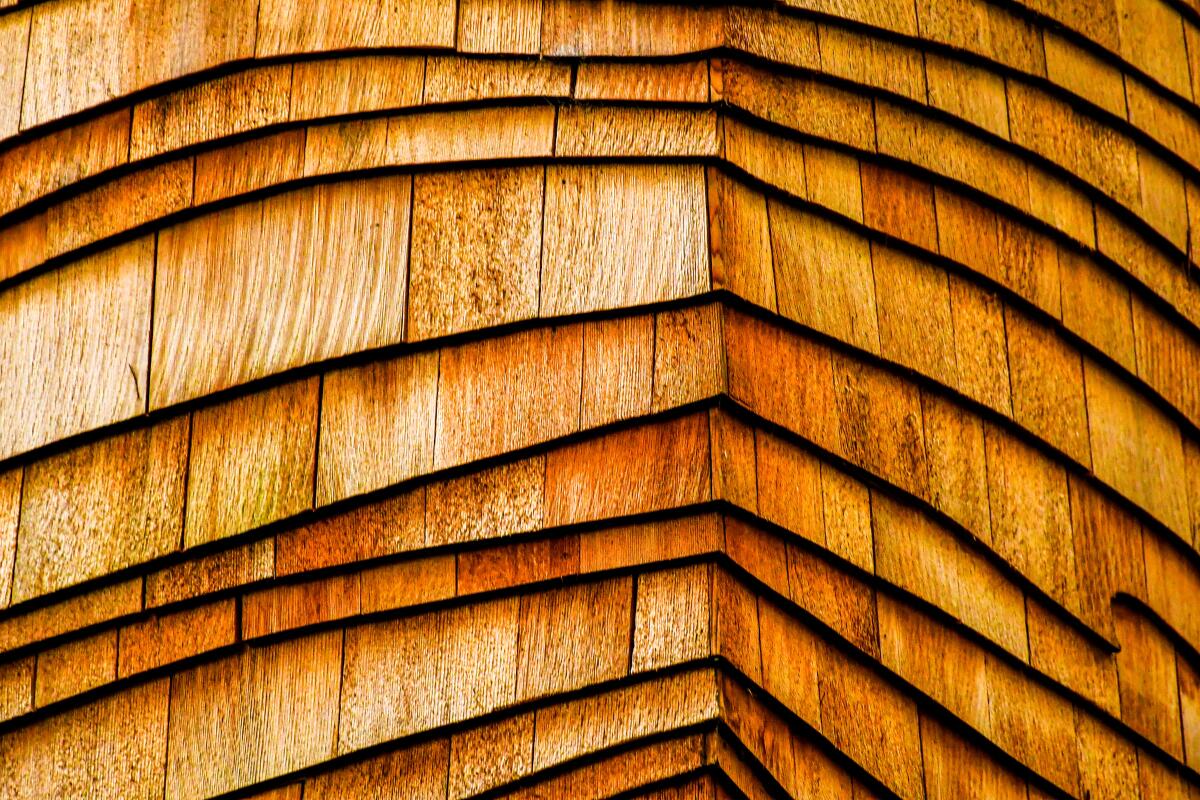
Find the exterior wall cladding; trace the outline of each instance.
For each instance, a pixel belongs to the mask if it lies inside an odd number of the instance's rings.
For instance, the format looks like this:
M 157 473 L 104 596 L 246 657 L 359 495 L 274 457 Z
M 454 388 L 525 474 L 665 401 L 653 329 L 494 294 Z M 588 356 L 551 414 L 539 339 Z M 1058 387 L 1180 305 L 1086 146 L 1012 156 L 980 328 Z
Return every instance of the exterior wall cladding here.
M 1196 0 L 798 0 L 722 5 L 641 0 L 0 0 L 0 799 L 601 798 L 1200 799 L 1200 1 Z

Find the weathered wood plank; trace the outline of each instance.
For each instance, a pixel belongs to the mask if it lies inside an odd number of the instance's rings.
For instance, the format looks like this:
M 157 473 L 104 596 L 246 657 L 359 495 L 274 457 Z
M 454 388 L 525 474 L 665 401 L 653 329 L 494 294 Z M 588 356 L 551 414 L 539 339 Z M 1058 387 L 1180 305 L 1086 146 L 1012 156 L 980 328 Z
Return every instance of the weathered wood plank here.
M 167 744 L 168 699 L 170 680 L 162 678 L 49 718 L 40 725 L 27 726 L 0 739 L 0 758 L 8 767 L 0 772 L 0 795 L 13 800 L 33 800 L 48 797 L 120 796 L 142 800 L 162 798 Z
M 437 393 L 439 354 L 435 352 L 423 352 L 330 372 L 324 378 L 321 403 L 320 451 L 317 461 L 316 503 L 321 505 L 393 484 L 429 471 L 433 464 L 435 402 Z
M 332 6 L 295 0 L 262 0 L 258 13 L 258 34 L 255 52 L 256 57 L 337 50 L 351 48 L 416 47 L 453 47 L 455 35 L 455 3 L 451 0 L 423 0 L 411 3 L 381 5 L 370 0 L 352 0 Z
M 578 430 L 581 384 L 582 324 L 563 327 L 542 328 L 446 349 L 441 356 L 434 466 L 440 468 L 500 454 Z
M 537 317 L 545 171 L 540 166 L 509 169 L 471 170 L 417 175 L 414 186 L 407 339 L 420 340 Z
M 309 187 L 218 212 L 169 228 L 159 235 L 151 408 L 158 408 L 311 362 L 399 341 L 402 337 L 410 188 L 408 175 Z
M 541 314 L 546 316 L 625 307 L 688 296 L 709 289 L 705 195 L 702 168 L 690 165 L 556 165 L 548 168 L 543 248 Z
M 176 674 L 171 679 L 170 737 L 167 762 L 166 797 L 176 800 L 205 797 L 251 784 L 326 760 L 335 754 L 338 713 L 338 690 L 342 660 L 342 631 L 332 631 L 256 648 Z M 221 758 L 213 758 L 214 753 L 227 754 Z
M 632 580 L 627 577 L 521 597 L 520 606 L 520 639 L 517 652 L 516 689 L 515 699 L 520 701 L 538 698 L 623 676 L 628 668 L 632 606 Z
M 189 423 L 186 415 L 78 447 L 27 466 L 22 505 L 19 543 L 13 581 L 12 602 L 26 600 L 128 567 L 141 564 L 179 549 L 181 539 Z
M 672 421 L 621 431 L 552 451 L 546 457 L 546 525 L 559 525 L 700 503 L 708 499 L 711 493 L 708 419 L 706 414 L 694 414 Z
M 0 296 L 0 362 L 11 366 L 0 374 L 0 416 L 7 421 L 0 429 L 0 458 L 5 458 L 71 435 L 134 416 L 145 409 L 150 296 L 154 253 L 154 238 L 144 238 L 82 260 L 19 285 Z
M 184 546 L 191 547 L 244 532 L 311 507 L 317 432 L 318 379 L 311 377 L 195 411 L 193 418 L 187 488 L 187 509 L 184 530 Z

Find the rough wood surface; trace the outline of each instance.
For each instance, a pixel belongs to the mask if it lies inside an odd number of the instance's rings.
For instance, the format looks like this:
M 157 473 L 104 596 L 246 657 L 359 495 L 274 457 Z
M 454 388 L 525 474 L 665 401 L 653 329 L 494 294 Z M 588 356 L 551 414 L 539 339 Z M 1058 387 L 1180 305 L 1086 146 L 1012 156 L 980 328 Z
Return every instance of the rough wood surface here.
M 1183 798 L 1200 792 L 1200 564 L 1194 551 L 1200 526 L 1200 295 L 1192 269 L 1200 228 L 1200 31 L 1191 1 L 794 0 L 749 6 L 603 0 L 433 0 L 404 4 L 219 0 L 0 0 L 0 612 L 0 797 L 562 797 L 1108 798 Z

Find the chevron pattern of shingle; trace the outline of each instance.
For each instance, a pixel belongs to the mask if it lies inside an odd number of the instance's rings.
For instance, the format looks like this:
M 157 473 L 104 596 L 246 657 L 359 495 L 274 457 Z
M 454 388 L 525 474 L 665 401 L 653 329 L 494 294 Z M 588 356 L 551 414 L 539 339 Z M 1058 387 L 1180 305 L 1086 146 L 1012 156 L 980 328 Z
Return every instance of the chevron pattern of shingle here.
M 687 4 L 657 0 L 0 0 L 0 800 L 32 798 L 720 798 L 1200 800 L 1200 15 L 1196 0 L 828 0 Z

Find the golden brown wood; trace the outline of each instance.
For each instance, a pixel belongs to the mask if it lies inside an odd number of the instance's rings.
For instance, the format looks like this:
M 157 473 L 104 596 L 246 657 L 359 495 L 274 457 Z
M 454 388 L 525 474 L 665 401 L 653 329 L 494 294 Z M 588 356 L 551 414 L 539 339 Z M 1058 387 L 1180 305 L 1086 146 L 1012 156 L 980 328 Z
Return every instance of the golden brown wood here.
M 407 339 L 419 340 L 531 318 L 537 316 L 542 230 L 541 221 L 545 172 L 540 166 L 505 170 L 476 170 L 416 176 L 414 188 Z
M 198 411 L 193 415 L 187 490 L 187 512 L 184 528 L 184 545 L 190 547 L 224 538 L 296 513 L 312 505 L 318 394 L 318 380 L 309 378 Z
M 542 281 L 540 311 L 546 316 L 614 308 L 688 296 L 708 289 L 706 246 L 707 237 L 703 177 L 700 167 L 644 165 L 562 166 L 547 169 Z

